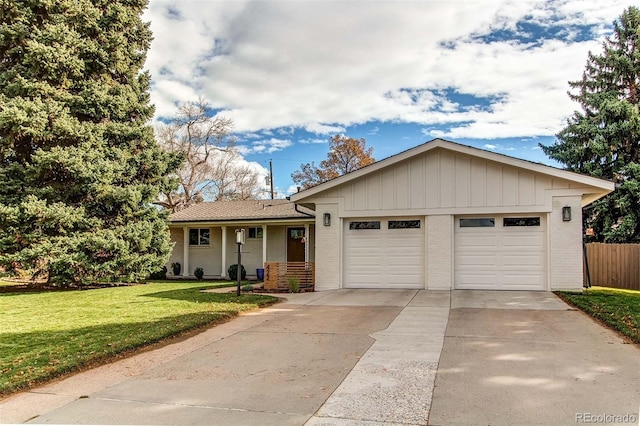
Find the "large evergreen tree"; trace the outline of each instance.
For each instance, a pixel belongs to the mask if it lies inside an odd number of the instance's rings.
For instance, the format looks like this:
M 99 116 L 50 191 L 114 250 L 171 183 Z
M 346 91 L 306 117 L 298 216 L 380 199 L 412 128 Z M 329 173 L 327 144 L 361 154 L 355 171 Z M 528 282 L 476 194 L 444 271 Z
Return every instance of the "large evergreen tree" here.
M 142 70 L 152 37 L 148 24 L 140 19 L 148 0 L 14 0 L 0 2 L 0 200 L 0 264 L 9 271 L 22 269 L 57 283 L 81 283 L 103 278 L 138 279 L 165 264 L 171 248 L 165 215 L 152 205 L 160 191 L 166 191 L 172 182 L 166 177 L 180 165 L 180 159 L 161 150 L 155 141 L 150 121 L 154 110 L 149 99 L 150 75 Z
M 586 225 L 595 231 L 594 240 L 612 242 L 640 242 L 640 115 L 639 111 L 640 89 L 640 8 L 628 7 L 614 24 L 614 32 L 603 44 L 603 53 L 597 54 L 589 53 L 586 67 L 581 80 L 569 83 L 576 93 L 570 93 L 570 97 L 582 105 L 582 111 L 577 111 L 568 119 L 566 127 L 557 135 L 558 141 L 550 146 L 541 146 L 547 155 L 565 165 L 570 170 L 612 180 L 618 185 L 616 191 L 595 203 L 585 213 Z

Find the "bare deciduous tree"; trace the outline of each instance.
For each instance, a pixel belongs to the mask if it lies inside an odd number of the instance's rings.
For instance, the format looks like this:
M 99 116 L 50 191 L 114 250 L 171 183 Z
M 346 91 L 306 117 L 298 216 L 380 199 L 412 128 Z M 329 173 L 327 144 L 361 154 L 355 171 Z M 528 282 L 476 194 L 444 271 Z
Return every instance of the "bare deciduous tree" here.
M 242 164 L 235 145 L 236 140 L 232 135 L 233 121 L 227 118 L 209 116 L 209 104 L 202 99 L 182 104 L 175 118 L 168 123 L 159 126 L 156 130 L 157 138 L 166 151 L 183 153 L 184 161 L 183 165 L 176 175 L 179 184 L 177 189 L 163 194 L 156 204 L 174 212 L 205 200 L 240 199 L 256 198 L 260 191 L 259 174 L 248 166 Z
M 239 164 L 240 157 L 234 149 L 223 153 L 222 152 L 215 155 L 212 162 L 212 176 L 215 177 L 207 182 L 213 199 L 216 200 L 243 200 L 256 199 L 264 191 L 260 184 L 260 175 L 248 165 Z

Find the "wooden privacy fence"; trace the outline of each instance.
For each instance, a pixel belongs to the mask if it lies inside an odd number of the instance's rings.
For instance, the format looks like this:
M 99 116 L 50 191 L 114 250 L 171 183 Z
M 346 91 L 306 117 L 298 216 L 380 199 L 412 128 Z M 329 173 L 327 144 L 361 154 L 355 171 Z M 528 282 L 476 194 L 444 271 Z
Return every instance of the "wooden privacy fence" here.
M 595 243 L 587 243 L 586 248 L 588 267 L 591 280 L 591 285 L 627 289 L 631 289 L 640 290 L 640 244 L 617 244 Z M 585 284 L 587 283 L 586 264 L 584 273 Z
M 267 290 L 281 290 L 288 291 L 293 280 L 297 281 L 300 291 L 312 291 L 314 287 L 315 272 L 314 267 L 314 262 L 265 262 L 264 288 Z

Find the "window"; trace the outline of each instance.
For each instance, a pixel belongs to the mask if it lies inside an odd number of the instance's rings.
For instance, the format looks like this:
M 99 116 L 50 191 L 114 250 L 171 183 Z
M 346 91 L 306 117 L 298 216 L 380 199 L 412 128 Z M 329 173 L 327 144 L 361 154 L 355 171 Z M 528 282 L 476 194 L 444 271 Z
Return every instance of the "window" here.
M 523 217 L 519 218 L 503 218 L 503 227 L 510 227 L 533 226 L 540 226 L 540 217 Z
M 388 223 L 388 229 L 419 229 L 421 226 L 421 220 L 390 220 Z
M 249 227 L 248 230 L 248 238 L 253 239 L 259 239 L 263 238 L 263 228 L 261 227 Z
M 210 232 L 209 228 L 203 228 L 197 229 L 189 229 L 189 246 L 208 246 L 210 243 Z
M 352 230 L 357 230 L 376 229 L 380 229 L 380 221 L 355 221 L 349 223 L 349 229 Z
M 473 227 L 495 227 L 495 218 L 461 218 L 459 224 L 460 228 Z
M 289 228 L 288 230 L 290 239 L 300 239 L 304 238 L 305 234 L 303 233 L 305 232 L 304 228 Z

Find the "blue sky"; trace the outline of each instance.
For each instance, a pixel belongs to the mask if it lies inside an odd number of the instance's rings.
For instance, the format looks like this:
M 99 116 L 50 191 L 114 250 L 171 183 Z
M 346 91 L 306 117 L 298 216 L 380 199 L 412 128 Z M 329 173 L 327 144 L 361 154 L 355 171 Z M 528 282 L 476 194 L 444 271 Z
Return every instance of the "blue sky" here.
M 603 39 L 610 34 L 612 23 L 629 4 L 615 0 L 502 1 L 498 0 L 380 1 L 266 1 L 152 0 L 145 18 L 151 22 L 154 38 L 146 64 L 153 77 L 151 93 L 158 119 L 174 116 L 178 104 L 202 97 L 210 103 L 213 113 L 233 119 L 242 161 L 266 176 L 270 159 L 273 163 L 275 189 L 280 198 L 296 191 L 290 176 L 302 163 L 326 159 L 329 138 L 336 134 L 365 139 L 379 160 L 438 137 L 520 158 L 556 166 L 538 149 L 538 143 L 551 144 L 567 119 L 580 106 L 568 99 L 568 81 L 580 79 L 589 51 L 600 52 Z

